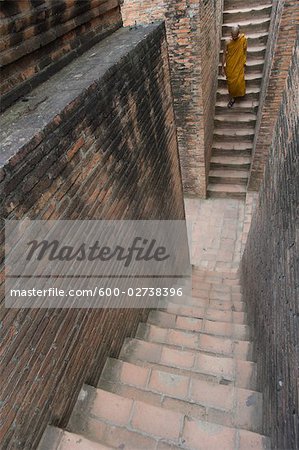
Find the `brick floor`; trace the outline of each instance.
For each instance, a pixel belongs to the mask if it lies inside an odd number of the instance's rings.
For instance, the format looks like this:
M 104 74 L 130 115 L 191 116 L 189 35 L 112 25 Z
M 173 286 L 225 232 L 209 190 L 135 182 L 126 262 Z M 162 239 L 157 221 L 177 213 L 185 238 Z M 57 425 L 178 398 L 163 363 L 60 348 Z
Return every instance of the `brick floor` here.
M 244 200 L 226 199 L 213 199 L 204 200 L 193 198 L 185 198 L 186 219 L 188 223 L 189 237 L 189 244 L 191 248 L 191 263 L 200 268 L 208 270 L 222 271 L 231 270 L 235 271 L 238 269 L 241 256 L 242 247 L 243 231 L 245 208 Z M 248 212 L 248 221 L 250 216 L 250 212 Z

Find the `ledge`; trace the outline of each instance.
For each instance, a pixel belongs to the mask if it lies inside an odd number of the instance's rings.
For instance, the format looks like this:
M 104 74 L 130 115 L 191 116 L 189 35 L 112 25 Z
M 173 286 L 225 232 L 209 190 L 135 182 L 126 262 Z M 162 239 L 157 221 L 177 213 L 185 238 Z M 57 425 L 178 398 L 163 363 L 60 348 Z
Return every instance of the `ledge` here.
M 103 81 L 111 76 L 117 69 L 118 65 L 124 57 L 129 57 L 131 52 L 146 39 L 159 30 L 164 33 L 164 24 L 160 22 L 148 26 L 132 28 L 128 27 L 120 29 L 93 47 L 54 75 L 47 81 L 32 90 L 28 96 L 14 104 L 1 115 L 0 124 L 0 167 L 2 171 L 0 179 L 5 175 L 4 166 L 13 167 L 17 164 L 40 143 L 43 139 L 63 122 L 65 116 L 74 113 L 77 107 L 85 101 L 87 95 L 91 94 L 99 85 Z

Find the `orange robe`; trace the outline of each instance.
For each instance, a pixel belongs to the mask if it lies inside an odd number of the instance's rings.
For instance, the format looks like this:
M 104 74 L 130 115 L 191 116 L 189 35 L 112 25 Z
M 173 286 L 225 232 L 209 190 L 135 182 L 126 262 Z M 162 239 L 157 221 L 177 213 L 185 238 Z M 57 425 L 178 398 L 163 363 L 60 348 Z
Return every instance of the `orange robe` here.
M 229 92 L 232 97 L 243 97 L 246 93 L 245 75 L 245 71 L 244 67 L 246 63 L 247 43 L 247 39 L 245 35 L 241 34 L 236 40 L 232 40 L 227 43 L 226 60 L 226 73 L 228 88 Z

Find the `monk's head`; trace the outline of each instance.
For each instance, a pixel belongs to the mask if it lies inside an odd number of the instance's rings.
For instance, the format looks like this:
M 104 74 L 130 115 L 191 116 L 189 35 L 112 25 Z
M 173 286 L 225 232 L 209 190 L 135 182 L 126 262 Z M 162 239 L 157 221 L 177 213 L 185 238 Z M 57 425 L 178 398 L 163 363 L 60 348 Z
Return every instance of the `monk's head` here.
M 232 27 L 231 32 L 231 36 L 233 40 L 234 40 L 238 39 L 240 32 L 240 28 L 237 24 L 237 26 Z

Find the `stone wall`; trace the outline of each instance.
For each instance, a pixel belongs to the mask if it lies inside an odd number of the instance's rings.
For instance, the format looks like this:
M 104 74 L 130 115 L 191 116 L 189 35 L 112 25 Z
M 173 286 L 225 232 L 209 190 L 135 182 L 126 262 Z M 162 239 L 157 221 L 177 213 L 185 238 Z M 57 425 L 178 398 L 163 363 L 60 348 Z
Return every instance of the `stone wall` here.
M 1 105 L 2 110 L 18 98 L 28 93 L 34 85 L 46 79 L 52 74 L 79 54 L 122 25 L 119 4 L 119 0 L 85 0 L 81 1 L 73 0 L 1 0 L 0 5 L 0 16 L 1 20 L 0 31 L 2 40 L 0 47 L 1 69 L 1 80 L 0 91 L 2 96 Z
M 30 93 L 31 101 L 17 103 L 3 113 L 1 131 L 1 216 L 10 219 L 141 219 L 184 219 L 184 207 L 172 100 L 166 39 L 164 26 L 160 24 L 132 30 L 121 29 L 94 47 Z M 103 309 L 99 310 L 75 309 L 7 309 L 1 304 L 1 362 L 3 422 L 1 426 L 1 448 L 35 449 L 47 423 L 64 427 L 83 382 L 96 386 L 107 356 L 117 357 L 125 337 L 134 335 L 139 322 L 146 320 L 148 309 Z
M 265 166 L 268 156 L 277 119 L 288 71 L 290 60 L 297 37 L 298 31 L 299 11 L 298 2 L 295 0 L 288 1 L 284 0 L 273 0 L 270 29 L 264 69 L 263 80 L 260 97 L 260 106 L 257 120 L 249 182 L 248 183 L 248 190 L 258 190 L 262 181 Z
M 298 386 L 299 376 L 298 371 L 299 325 L 298 321 L 299 311 L 298 237 L 299 173 L 298 143 L 299 127 L 298 106 L 299 102 L 298 93 L 298 56 L 294 49 L 291 66 L 289 70 L 276 125 L 272 138 L 272 142 L 264 177 L 259 194 L 258 202 L 254 213 L 241 267 L 241 278 L 245 300 L 248 306 L 249 321 L 254 327 L 255 356 L 257 361 L 259 390 L 263 393 L 264 433 L 272 438 L 272 449 L 296 449 L 299 441 L 298 414 Z
M 121 10 L 124 24 L 129 25 L 149 23 L 156 20 L 165 20 L 166 24 L 175 112 L 184 188 L 185 193 L 205 197 L 206 193 L 209 162 L 211 150 L 214 125 L 213 121 L 217 81 L 223 4 L 223 0 L 208 1 L 204 0 L 122 0 Z

